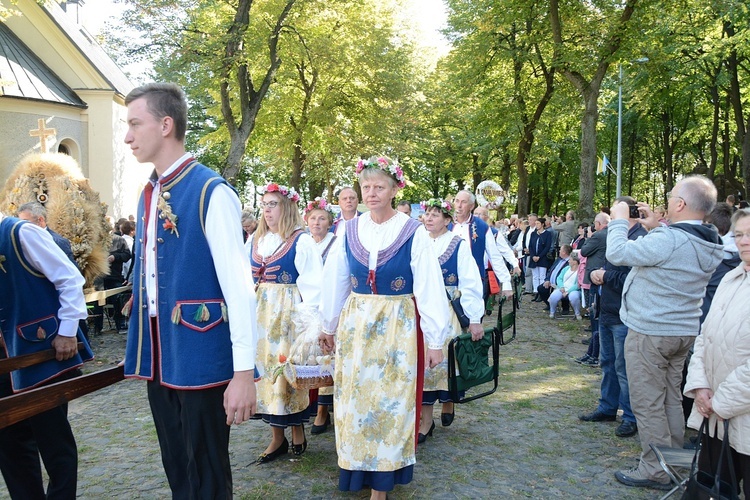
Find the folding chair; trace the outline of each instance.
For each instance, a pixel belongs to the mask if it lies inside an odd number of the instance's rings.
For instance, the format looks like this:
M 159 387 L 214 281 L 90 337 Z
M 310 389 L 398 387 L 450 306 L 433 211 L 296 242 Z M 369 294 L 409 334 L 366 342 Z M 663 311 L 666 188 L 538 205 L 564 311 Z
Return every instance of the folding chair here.
M 492 329 L 495 333 L 495 339 L 499 345 L 506 345 L 514 340 L 517 334 L 516 325 L 516 313 L 519 307 L 520 293 L 521 288 L 519 288 L 520 278 L 516 276 L 513 277 L 514 284 L 513 288 L 514 292 L 511 298 L 511 311 L 503 315 L 503 307 L 507 302 L 507 297 L 502 296 L 498 304 L 498 309 L 497 322 L 496 326 Z M 503 333 L 512 328 L 512 336 L 506 341 Z
M 676 493 L 683 493 L 685 490 L 685 486 L 690 477 L 690 472 L 695 454 L 695 450 L 678 448 L 672 448 L 664 446 L 660 447 L 650 442 L 649 446 L 655 454 L 660 465 L 670 479 L 674 487 L 659 499 L 664 500 Z M 684 476 L 680 473 L 679 469 L 688 469 L 688 474 Z
M 448 386 L 451 398 L 456 403 L 464 403 L 487 396 L 495 392 L 498 386 L 499 369 L 498 362 L 498 344 L 495 337 L 495 329 L 486 329 L 484 339 L 477 341 L 472 341 L 471 334 L 467 333 L 458 336 L 451 340 L 448 350 Z M 466 390 L 478 386 L 484 386 L 484 391 L 470 395 L 463 394 Z M 493 383 L 488 390 L 485 386 L 489 383 Z

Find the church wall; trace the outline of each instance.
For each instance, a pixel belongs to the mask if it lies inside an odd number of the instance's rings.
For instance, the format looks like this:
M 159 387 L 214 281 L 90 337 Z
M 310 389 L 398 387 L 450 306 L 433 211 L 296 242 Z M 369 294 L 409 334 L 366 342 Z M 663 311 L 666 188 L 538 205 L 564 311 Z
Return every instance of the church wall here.
M 82 109 L 40 102 L 0 98 L 0 123 L 2 124 L 0 136 L 0 181 L 3 185 L 21 158 L 29 154 L 41 152 L 39 137 L 32 137 L 28 132 L 38 129 L 38 119 L 45 119 L 45 128 L 56 130 L 54 136 L 47 136 L 47 152 L 56 152 L 58 144 L 63 140 L 73 141 L 78 147 L 79 156 L 75 157 L 84 175 L 88 176 L 88 124 L 81 114 Z

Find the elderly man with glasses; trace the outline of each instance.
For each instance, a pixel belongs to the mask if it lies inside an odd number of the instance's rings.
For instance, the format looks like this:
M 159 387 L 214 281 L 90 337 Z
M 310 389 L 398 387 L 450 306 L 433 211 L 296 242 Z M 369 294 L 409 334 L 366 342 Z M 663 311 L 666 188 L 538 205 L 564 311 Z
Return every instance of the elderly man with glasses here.
M 672 225 L 663 227 L 646 203 L 638 203 L 639 211 L 645 217 L 639 222 L 652 231 L 637 240 L 628 240 L 629 206 L 625 202 L 616 203 L 611 209 L 612 220 L 608 227 L 606 257 L 611 264 L 632 267 L 624 284 L 620 317 L 629 330 L 625 343 L 626 370 L 629 383 L 631 407 L 636 418 L 642 450 L 639 463 L 634 469 L 615 472 L 617 480 L 629 486 L 670 489 L 670 482 L 648 444 L 678 448 L 683 446 L 685 421 L 682 408 L 680 386 L 683 368 L 688 352 L 699 332 L 700 308 L 710 276 L 722 260 L 723 248 L 716 227 L 702 222 L 717 202 L 717 191 L 710 180 L 702 176 L 689 176 L 677 182 L 669 196 L 667 212 Z

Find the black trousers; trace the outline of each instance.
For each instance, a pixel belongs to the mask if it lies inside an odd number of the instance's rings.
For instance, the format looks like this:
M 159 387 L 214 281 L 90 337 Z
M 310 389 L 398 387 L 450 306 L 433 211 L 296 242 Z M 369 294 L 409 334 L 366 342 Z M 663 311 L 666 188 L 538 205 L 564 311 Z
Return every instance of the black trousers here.
M 78 455 L 75 439 L 67 418 L 67 403 L 0 430 L 0 468 L 11 498 L 15 500 L 58 499 L 69 500 L 76 499 Z M 0 397 L 10 396 L 12 392 L 9 375 L 3 374 L 0 378 Z M 44 487 L 40 461 L 40 455 L 49 478 L 46 494 Z M 76 370 L 55 379 L 55 382 L 78 375 L 80 371 Z
M 708 438 L 704 435 L 702 439 L 701 450 L 698 459 L 698 464 L 699 470 L 707 472 L 713 476 L 717 468 L 721 451 L 722 441 L 714 436 Z M 745 498 L 750 498 L 750 456 L 740 453 L 735 450 L 730 448 L 732 460 L 734 465 L 736 484 L 735 483 L 736 492 L 740 494 L 739 482 L 742 482 L 744 491 Z M 721 479 L 731 484 L 731 478 L 728 471 L 728 465 L 725 459 L 722 465 L 722 470 Z M 732 440 L 732 436 L 730 434 L 730 444 Z
M 223 395 L 227 385 L 208 389 L 194 390 L 177 390 L 163 386 L 157 381 L 147 382 L 147 391 L 160 446 L 163 464 L 174 499 L 232 499 L 232 481 L 229 454 L 229 440 L 230 428 L 226 423 L 226 415 L 223 405 Z
M 157 363 L 154 369 L 154 380 L 147 382 L 147 392 L 160 446 L 163 466 L 172 492 L 173 499 L 231 499 L 233 494 L 229 448 L 230 427 L 226 423 L 226 413 L 223 406 L 223 398 L 227 384 L 207 389 L 193 390 L 178 390 L 161 385 L 159 378 L 160 368 Z M 157 318 L 151 318 L 151 331 L 156 332 L 158 328 Z M 157 361 L 159 357 L 158 349 L 154 354 Z M 154 338 L 154 347 L 158 345 Z

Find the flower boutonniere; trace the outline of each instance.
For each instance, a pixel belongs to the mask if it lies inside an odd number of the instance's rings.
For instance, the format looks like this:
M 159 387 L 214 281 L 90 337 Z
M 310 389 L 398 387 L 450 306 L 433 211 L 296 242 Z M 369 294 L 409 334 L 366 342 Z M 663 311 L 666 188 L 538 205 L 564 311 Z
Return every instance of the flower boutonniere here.
M 165 192 L 166 193 L 160 193 L 157 206 L 159 213 L 158 217 L 164 221 L 162 225 L 164 229 L 169 231 L 174 234 L 179 238 L 179 233 L 177 229 L 177 224 L 178 216 L 172 212 L 170 204 L 168 203 L 169 193 Z
M 471 227 L 471 235 L 472 241 L 476 241 L 478 239 L 478 235 L 477 231 L 476 222 L 472 222 Z
M 7 274 L 7 272 L 3 265 L 2 264 L 6 259 L 7 258 L 3 255 L 0 255 L 0 270 Z

